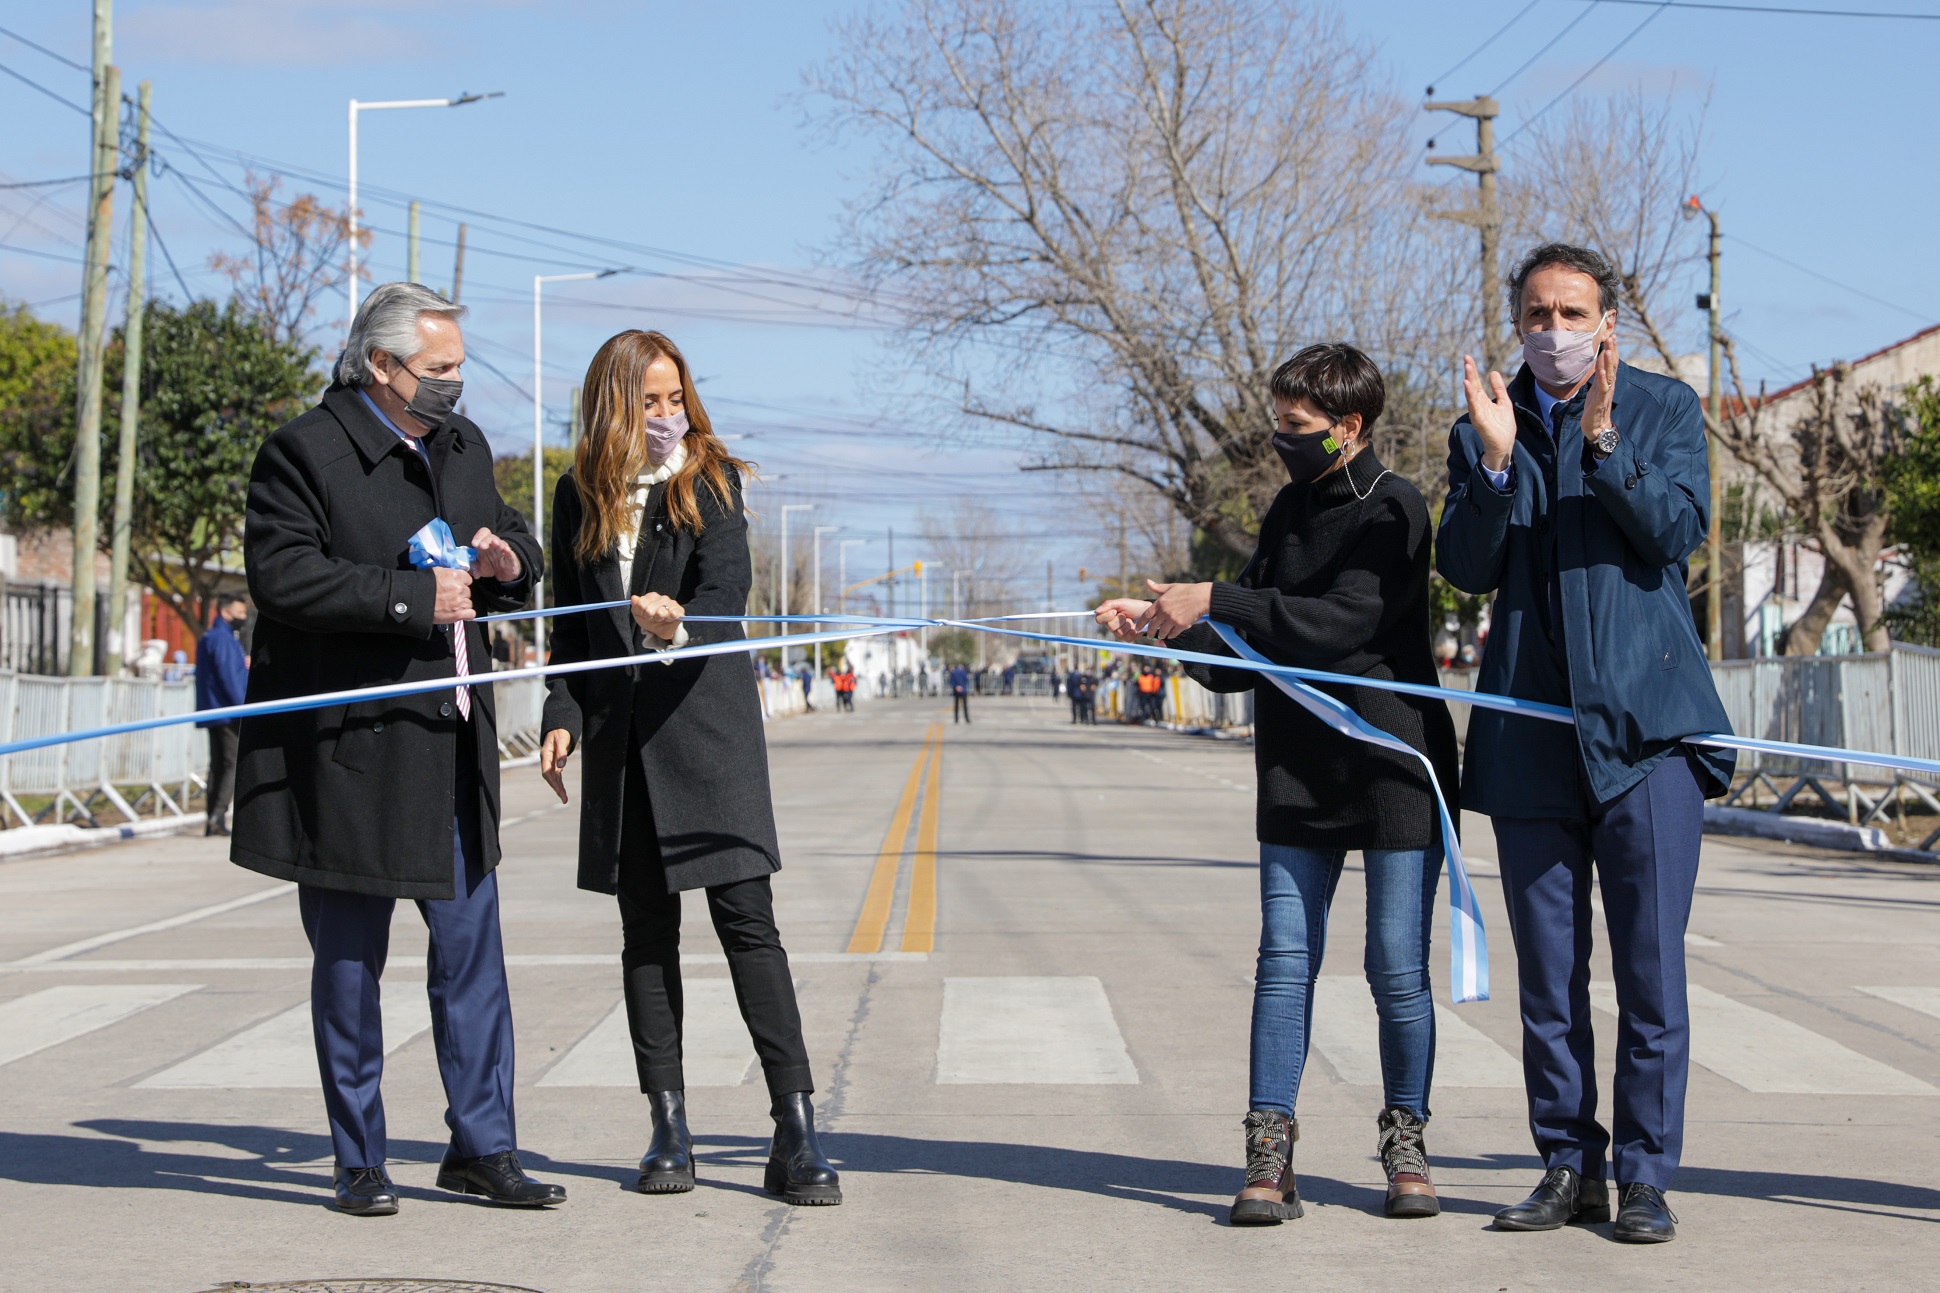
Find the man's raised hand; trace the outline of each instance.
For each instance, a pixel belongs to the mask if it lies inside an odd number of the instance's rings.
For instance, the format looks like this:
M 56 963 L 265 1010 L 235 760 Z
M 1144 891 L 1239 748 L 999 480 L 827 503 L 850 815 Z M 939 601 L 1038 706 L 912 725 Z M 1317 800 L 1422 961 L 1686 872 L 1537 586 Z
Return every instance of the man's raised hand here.
M 1486 390 L 1473 356 L 1465 355 L 1463 385 L 1471 422 L 1482 442 L 1482 466 L 1498 473 L 1510 466 L 1516 436 L 1515 412 L 1500 372 L 1490 371 Z
M 1581 427 L 1586 439 L 1594 442 L 1601 433 L 1613 425 L 1614 388 L 1617 377 L 1619 358 L 1616 338 L 1613 334 L 1601 347 L 1596 358 L 1592 383 L 1586 398 Z
M 488 528 L 481 527 L 470 541 L 475 551 L 472 573 L 475 578 L 490 578 L 509 583 L 518 579 L 523 567 L 517 553 L 506 540 L 496 535 Z

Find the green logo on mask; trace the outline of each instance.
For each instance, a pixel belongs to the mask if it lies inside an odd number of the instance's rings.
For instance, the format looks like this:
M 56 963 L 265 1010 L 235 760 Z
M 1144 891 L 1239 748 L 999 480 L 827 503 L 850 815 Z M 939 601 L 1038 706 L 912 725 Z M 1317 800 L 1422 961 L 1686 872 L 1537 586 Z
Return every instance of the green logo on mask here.
M 1339 446 L 1331 435 L 1322 441 L 1322 448 L 1330 454 L 1339 452 Z

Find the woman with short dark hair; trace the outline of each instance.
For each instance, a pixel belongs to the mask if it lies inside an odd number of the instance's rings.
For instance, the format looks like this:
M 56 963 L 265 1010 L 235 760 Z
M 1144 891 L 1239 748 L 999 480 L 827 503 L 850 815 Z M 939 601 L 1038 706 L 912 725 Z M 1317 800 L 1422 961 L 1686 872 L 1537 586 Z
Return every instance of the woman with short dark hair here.
M 635 1186 L 641 1193 L 678 1193 L 694 1188 L 694 1165 L 684 1102 L 679 944 L 682 890 L 702 889 L 771 1094 L 776 1129 L 765 1181 L 767 1190 L 794 1204 L 839 1204 L 839 1180 L 818 1146 L 809 1099 L 813 1086 L 788 959 L 775 926 L 769 875 L 780 867 L 758 688 L 749 655 L 734 653 L 554 676 L 544 711 L 541 773 L 564 802 L 567 758 L 584 742 L 579 887 L 617 895 L 623 924 L 624 997 L 642 1092 L 651 1099 L 653 1135 Z M 554 497 L 551 567 L 561 605 L 631 599 L 631 608 L 561 616 L 553 633 L 553 663 L 628 656 L 744 636 L 740 623 L 685 623 L 687 617 L 744 615 L 752 577 L 738 461 L 714 433 L 682 353 L 659 332 L 632 330 L 613 337 L 596 353 L 585 380 L 584 435 Z
M 1261 844 L 1262 931 L 1252 1015 L 1250 1111 L 1245 1118 L 1246 1180 L 1230 1212 L 1233 1224 L 1274 1224 L 1303 1215 L 1292 1166 L 1296 1100 L 1308 1047 L 1329 909 L 1349 849 L 1363 852 L 1368 907 L 1365 970 L 1378 1013 L 1385 1105 L 1378 1119 L 1378 1148 L 1388 1179 L 1385 1215 L 1412 1218 L 1439 1213 L 1423 1144 L 1436 1035 L 1427 954 L 1443 849 L 1434 790 L 1418 760 L 1341 735 L 1254 672 L 1190 665 L 1187 673 L 1216 691 L 1254 690 L 1258 837 Z M 1204 618 L 1220 621 L 1275 662 L 1371 678 L 1435 684 L 1429 620 L 1430 518 L 1418 490 L 1378 462 L 1369 442 L 1386 399 L 1377 366 L 1351 345 L 1306 347 L 1274 372 L 1271 391 L 1278 418 L 1273 444 L 1290 475 L 1261 524 L 1257 550 L 1231 583 L 1151 584 L 1157 600 L 1113 599 L 1098 607 L 1098 621 L 1128 642 L 1147 632 L 1185 650 L 1232 655 Z M 1453 810 L 1456 754 L 1453 724 L 1444 703 L 1366 687 L 1322 686 L 1372 724 L 1428 755 Z

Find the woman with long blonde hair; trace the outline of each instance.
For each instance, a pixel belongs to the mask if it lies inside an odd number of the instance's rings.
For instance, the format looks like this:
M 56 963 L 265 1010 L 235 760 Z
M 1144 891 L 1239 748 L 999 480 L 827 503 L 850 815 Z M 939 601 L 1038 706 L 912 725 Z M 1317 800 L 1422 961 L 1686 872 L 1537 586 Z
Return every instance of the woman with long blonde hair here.
M 695 1187 L 694 1163 L 684 1101 L 679 939 L 682 890 L 703 889 L 771 1095 L 776 1128 L 765 1179 L 767 1191 L 796 1204 L 839 1204 L 839 1178 L 818 1146 L 809 1099 L 813 1086 L 789 964 L 774 921 L 769 875 L 780 867 L 757 685 L 749 655 L 736 652 L 553 677 L 545 709 L 540 772 L 564 802 L 567 759 L 583 749 L 579 886 L 618 896 L 624 934 L 624 996 L 642 1093 L 650 1097 L 654 1132 L 635 1187 L 642 1193 L 683 1193 Z M 610 338 L 595 355 L 584 378 L 584 435 L 552 503 L 551 557 L 557 599 L 563 606 L 630 599 L 630 608 L 561 616 L 554 630 L 552 662 L 631 656 L 745 636 L 739 623 L 687 623 L 687 617 L 744 615 L 752 576 L 741 490 L 743 464 L 716 437 L 680 350 L 660 332 L 629 330 Z

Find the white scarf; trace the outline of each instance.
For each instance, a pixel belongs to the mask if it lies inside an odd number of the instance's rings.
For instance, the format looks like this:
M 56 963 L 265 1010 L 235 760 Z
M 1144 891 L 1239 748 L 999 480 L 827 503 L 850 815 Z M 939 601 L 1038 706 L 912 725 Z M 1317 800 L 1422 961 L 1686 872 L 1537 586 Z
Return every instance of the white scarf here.
M 631 593 L 631 572 L 647 501 L 652 487 L 668 480 L 682 468 L 688 458 L 684 441 L 676 445 L 672 453 L 656 467 L 649 463 L 649 469 L 636 476 L 629 500 L 627 527 L 619 537 L 617 554 L 620 567 L 622 591 Z M 658 649 L 668 645 L 684 645 L 688 637 L 686 627 L 681 626 L 672 644 L 666 644 L 648 634 L 649 649 Z

